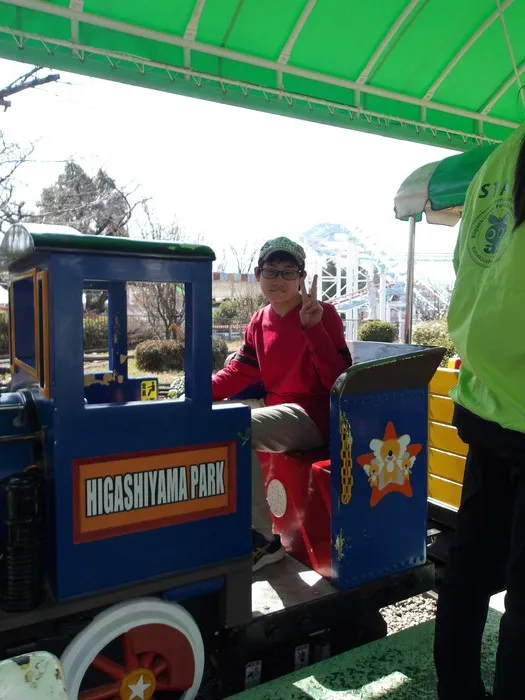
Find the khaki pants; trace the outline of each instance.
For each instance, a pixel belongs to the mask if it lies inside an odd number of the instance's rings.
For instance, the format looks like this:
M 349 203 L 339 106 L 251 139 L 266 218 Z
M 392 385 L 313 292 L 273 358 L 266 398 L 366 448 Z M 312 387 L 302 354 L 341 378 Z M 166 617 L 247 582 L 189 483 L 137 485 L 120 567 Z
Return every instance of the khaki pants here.
M 284 404 L 266 407 L 263 399 L 248 399 L 227 402 L 244 404 L 251 407 L 252 450 L 252 527 L 260 532 L 267 538 L 272 538 L 272 520 L 266 496 L 266 491 L 261 466 L 255 450 L 280 453 L 289 451 L 314 449 L 323 445 L 324 441 L 316 425 L 304 410 L 296 404 Z

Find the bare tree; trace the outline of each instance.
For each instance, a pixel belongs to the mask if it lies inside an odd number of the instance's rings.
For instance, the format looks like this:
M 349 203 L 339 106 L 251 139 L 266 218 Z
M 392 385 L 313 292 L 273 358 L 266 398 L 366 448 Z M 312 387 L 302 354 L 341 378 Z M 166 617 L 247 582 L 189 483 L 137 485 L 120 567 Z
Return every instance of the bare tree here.
M 17 223 L 26 215 L 25 206 L 25 202 L 17 201 L 14 194 L 15 178 L 17 170 L 27 161 L 34 151 L 34 146 L 30 146 L 23 148 L 14 143 L 7 142 L 4 136 L 0 131 L 0 230 L 2 230 L 7 226 Z
M 46 75 L 39 75 L 40 71 L 45 70 L 41 67 L 35 67 L 24 74 L 5 87 L 0 90 L 0 105 L 6 111 L 11 105 L 11 101 L 7 98 L 28 89 L 35 88 L 39 86 L 60 80 L 60 75 L 56 73 L 49 73 Z
M 130 306 L 134 306 L 147 321 L 150 329 L 156 337 L 168 339 L 180 337 L 180 331 L 184 328 L 185 308 L 184 285 L 175 282 L 149 283 L 135 283 L 131 284 L 132 294 L 132 301 Z M 141 228 L 141 234 L 143 238 L 161 241 L 190 242 L 188 238 L 176 221 L 166 225 L 161 224 L 151 212 L 148 205 L 144 203 L 142 207 L 145 215 L 146 223 Z M 204 238 L 201 234 L 192 238 L 191 243 L 204 243 Z
M 252 241 L 246 241 L 243 245 L 235 246 L 231 243 L 230 250 L 236 262 L 237 272 L 243 274 L 252 272 L 254 266 L 257 261 L 257 255 L 260 247 Z

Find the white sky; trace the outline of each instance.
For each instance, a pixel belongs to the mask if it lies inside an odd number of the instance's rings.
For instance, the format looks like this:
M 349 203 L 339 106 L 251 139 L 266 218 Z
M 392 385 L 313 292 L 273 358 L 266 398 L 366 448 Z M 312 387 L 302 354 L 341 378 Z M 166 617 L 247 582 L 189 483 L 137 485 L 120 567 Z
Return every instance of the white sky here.
M 317 223 L 330 222 L 361 228 L 392 251 L 407 251 L 408 224 L 394 219 L 393 200 L 399 185 L 416 167 L 450 155 L 452 151 L 285 118 L 61 72 L 62 82 L 14 95 L 10 109 L 0 113 L 0 127 L 9 141 L 38 144 L 34 158 L 42 162 L 29 164 L 20 171 L 18 196 L 36 202 L 42 187 L 53 183 L 64 164 L 52 162 L 74 157 L 91 175 L 101 166 L 124 188 L 138 187 L 137 195 L 152 197 L 151 207 L 161 222 L 169 223 L 175 218 L 191 236 L 202 233 L 219 254 L 229 239 L 236 244 L 284 235 L 294 238 Z M 452 252 L 458 230 L 422 223 L 418 225 L 417 252 Z M 4 85 L 28 69 L 26 65 L 0 59 L 0 85 Z M 450 264 L 434 265 L 437 277 L 453 277 Z

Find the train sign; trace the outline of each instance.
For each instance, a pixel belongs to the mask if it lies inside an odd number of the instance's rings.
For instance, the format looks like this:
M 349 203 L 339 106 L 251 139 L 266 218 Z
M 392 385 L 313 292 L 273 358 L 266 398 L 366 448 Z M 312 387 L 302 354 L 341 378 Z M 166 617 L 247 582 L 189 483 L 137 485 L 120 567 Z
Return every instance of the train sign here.
M 151 529 L 191 520 L 206 518 L 235 512 L 235 443 L 177 449 L 73 460 L 74 523 L 74 542 L 78 543 Z

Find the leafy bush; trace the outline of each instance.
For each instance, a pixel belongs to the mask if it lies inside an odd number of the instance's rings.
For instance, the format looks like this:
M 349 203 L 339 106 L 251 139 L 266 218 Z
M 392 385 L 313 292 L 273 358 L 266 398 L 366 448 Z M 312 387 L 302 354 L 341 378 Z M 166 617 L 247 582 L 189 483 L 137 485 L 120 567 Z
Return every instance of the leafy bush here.
M 358 334 L 359 340 L 363 341 L 386 342 L 393 342 L 398 339 L 398 331 L 396 325 L 390 322 L 375 320 L 366 321 L 359 329 Z
M 439 346 L 447 348 L 447 351 L 441 365 L 446 366 L 448 360 L 456 355 L 456 349 L 448 333 L 448 328 L 446 320 L 435 320 L 422 322 L 413 328 L 412 341 L 415 344 L 429 346 Z
M 229 353 L 227 344 L 224 338 L 218 337 L 214 337 L 212 340 L 212 366 L 213 370 L 218 370 L 223 368 L 226 359 Z
M 106 315 L 92 315 L 84 317 L 84 351 L 89 352 L 95 350 L 106 350 L 108 347 L 108 323 Z
M 153 372 L 180 371 L 184 368 L 184 344 L 178 340 L 148 340 L 137 344 L 135 351 L 136 368 L 146 371 Z
M 135 356 L 137 368 L 146 371 L 154 372 L 177 371 L 183 371 L 184 367 L 184 342 L 177 340 L 148 340 L 138 344 L 135 350 Z M 228 353 L 228 347 L 226 341 L 222 338 L 212 338 L 212 369 L 217 370 L 222 368 Z
M 234 301 L 226 300 L 220 303 L 213 313 L 213 318 L 214 324 L 227 326 L 233 324 L 237 321 L 238 311 L 238 306 Z
M 9 342 L 8 319 L 8 315 L 5 311 L 0 314 L 0 352 L 4 354 L 9 352 Z
M 250 320 L 255 312 L 266 303 L 263 295 L 259 293 L 254 296 L 245 297 L 240 299 L 229 300 L 225 300 L 216 307 L 213 312 L 213 325 L 228 326 L 236 324 L 247 324 Z
M 185 392 L 185 379 L 184 375 L 174 378 L 169 388 L 167 396 L 168 399 L 175 399 L 181 397 Z

